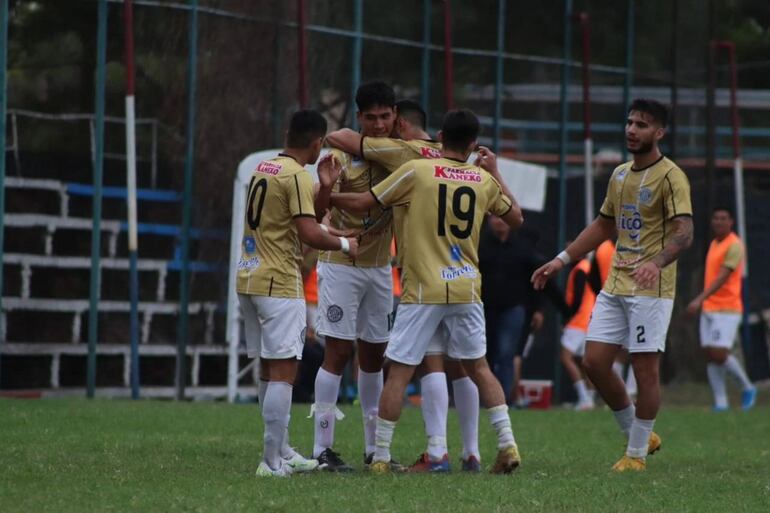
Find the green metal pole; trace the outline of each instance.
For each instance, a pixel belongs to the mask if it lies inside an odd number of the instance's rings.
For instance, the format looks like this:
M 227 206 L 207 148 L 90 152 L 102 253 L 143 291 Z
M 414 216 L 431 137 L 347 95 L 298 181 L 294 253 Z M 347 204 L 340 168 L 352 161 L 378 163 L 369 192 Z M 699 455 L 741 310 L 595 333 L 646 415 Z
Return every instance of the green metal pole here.
M 430 54 L 431 32 L 431 17 L 432 13 L 431 4 L 431 0 L 423 0 L 423 36 L 422 59 L 421 92 L 421 103 L 426 115 L 426 128 L 429 123 L 430 107 Z
M 94 398 L 96 375 L 96 350 L 98 330 L 98 306 L 100 294 L 100 262 L 101 240 L 100 234 L 102 200 L 104 141 L 104 121 L 105 99 L 106 68 L 107 24 L 108 7 L 107 0 L 99 0 L 98 4 L 96 89 L 95 116 L 95 149 L 93 166 L 94 170 L 93 184 L 94 188 L 92 214 L 91 261 L 90 286 L 89 320 L 87 374 L 87 398 Z
M 566 232 L 566 204 L 567 184 L 566 179 L 567 167 L 568 134 L 569 106 L 568 95 L 570 75 L 570 68 L 569 63 L 572 51 L 571 43 L 572 37 L 572 18 L 573 4 L 572 0 L 565 0 L 565 7 L 563 23 L 564 27 L 563 58 L 561 74 L 560 104 L 561 108 L 560 119 L 560 148 L 559 171 L 559 196 L 557 250 L 565 248 Z M 558 343 L 555 355 L 554 389 L 557 400 L 560 395 L 561 364 L 558 355 Z M 563 287 L 565 280 L 565 273 L 560 273 L 559 282 Z
M 497 38 L 496 72 L 494 97 L 495 107 L 494 116 L 493 143 L 494 151 L 499 154 L 501 150 L 500 145 L 501 122 L 502 112 L 502 94 L 504 65 L 503 56 L 505 41 L 505 14 L 506 0 L 498 0 L 498 15 Z
M 630 96 L 630 90 L 633 82 L 634 60 L 635 27 L 634 6 L 634 0 L 628 0 L 627 9 L 627 35 L 626 58 L 626 70 L 623 91 L 623 126 L 625 130 L 626 116 L 626 111 L 631 101 Z M 624 163 L 628 157 L 625 142 L 622 146 L 622 152 Z
M 192 209 L 192 187 L 194 159 L 195 112 L 197 57 L 197 10 L 198 4 L 197 0 L 190 0 L 189 48 L 187 82 L 188 96 L 187 107 L 186 150 L 184 180 L 182 240 L 181 254 L 180 291 L 176 370 L 176 400 L 183 400 L 185 396 L 186 376 L 186 349 L 188 334 L 189 314 L 188 310 L 189 302 L 189 258 L 190 232 Z
M 4 323 L 5 319 L 2 313 L 3 271 L 4 241 L 4 207 L 5 193 L 4 186 L 5 174 L 6 136 L 7 84 L 7 69 L 8 11 L 8 4 L 9 0 L 0 0 L 0 323 Z M 1 347 L 4 341 L 4 337 L 0 337 L 0 359 L 2 354 Z M 5 333 L 4 326 L 0 326 L 0 333 Z
M 363 0 L 355 0 L 354 5 L 354 28 L 355 34 L 353 43 L 352 60 L 351 93 L 350 113 L 351 117 L 350 126 L 356 126 L 356 113 L 357 109 L 355 101 L 355 96 L 361 80 L 361 70 L 362 48 L 363 41 L 362 37 L 363 27 Z

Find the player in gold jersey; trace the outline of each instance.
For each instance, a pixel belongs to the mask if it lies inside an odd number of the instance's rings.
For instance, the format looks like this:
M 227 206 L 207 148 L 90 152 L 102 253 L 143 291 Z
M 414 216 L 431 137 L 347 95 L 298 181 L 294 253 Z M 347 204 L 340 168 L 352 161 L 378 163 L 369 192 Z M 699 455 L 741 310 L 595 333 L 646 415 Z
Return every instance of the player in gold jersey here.
M 306 460 L 288 446 L 288 431 L 293 384 L 297 369 L 297 360 L 301 358 L 306 328 L 305 305 L 300 265 L 302 258 L 301 241 L 317 249 L 339 249 L 355 259 L 358 241 L 332 235 L 336 231 L 321 227 L 315 220 L 312 179 L 303 166 L 315 163 L 318 158 L 326 131 L 326 120 L 316 111 L 302 110 L 292 116 L 287 134 L 285 150 L 276 157 L 259 163 L 253 174 L 248 188 L 241 258 L 237 270 L 237 293 L 244 319 L 248 357 L 260 358 L 260 374 L 259 399 L 264 425 L 264 455 L 257 471 L 258 476 L 287 476 L 293 472 L 311 470 L 318 466 L 317 460 Z
M 326 471 L 348 471 L 352 470 L 333 449 L 335 421 L 343 416 L 336 406 L 342 374 L 346 365 L 352 358 L 356 340 L 359 366 L 358 389 L 364 422 L 365 458 L 374 451 L 374 433 L 377 405 L 382 388 L 382 366 L 390 329 L 393 296 L 390 247 L 392 238 L 391 211 L 375 205 L 361 213 L 333 207 L 330 212 L 331 226 L 340 229 L 353 229 L 361 232 L 358 257 L 355 262 L 339 251 L 320 252 L 317 266 L 319 299 L 316 332 L 326 338 L 324 361 L 316 376 L 315 399 L 311 412 L 315 417 L 314 454 Z M 320 189 L 316 198 L 316 212 L 320 219 L 329 206 L 328 199 L 332 191 L 367 191 L 386 177 L 388 172 L 377 164 L 335 149 L 331 153 L 336 161 L 342 165 L 341 173 L 327 181 L 328 173 L 319 173 Z M 395 95 L 389 86 L 381 82 L 362 84 L 356 93 L 357 118 L 364 136 L 382 137 L 391 134 L 395 117 Z
M 442 158 L 434 160 L 411 160 L 367 193 L 333 195 L 333 203 L 354 211 L 364 210 L 377 203 L 387 206 L 408 205 L 405 239 L 407 250 L 403 257 L 403 288 L 401 302 L 386 356 L 391 360 L 391 366 L 380 401 L 376 437 L 377 442 L 371 470 L 375 472 L 390 471 L 390 445 L 397 420 L 400 416 L 403 393 L 437 330 L 444 330 L 448 337 L 448 356 L 461 360 L 463 366 L 478 387 L 481 401 L 489 410 L 489 417 L 498 434 L 498 457 L 491 471 L 505 474 L 516 468 L 520 461 L 502 388 L 490 370 L 484 357 L 486 350 L 483 311 L 480 298 L 481 286 L 477 251 L 480 231 L 486 212 L 501 216 L 511 227 L 518 227 L 522 221 L 521 211 L 500 178 L 494 154 L 485 149 L 480 150 L 479 167 L 465 162 L 475 147 L 479 131 L 478 119 L 471 111 L 463 110 L 447 112 L 441 128 Z
M 447 374 L 452 383 L 463 445 L 462 468 L 467 471 L 480 471 L 480 455 L 478 447 L 478 427 L 479 405 L 478 388 L 463 370 L 459 362 L 445 357 L 447 338 L 442 330 L 438 330 L 431 341 L 424 359 L 416 371 L 420 378 L 421 406 L 428 443 L 427 449 L 408 470 L 412 472 L 446 472 L 450 470 L 446 438 L 446 428 L 449 404 L 447 382 Z M 380 164 L 391 174 L 410 160 L 441 158 L 441 143 L 431 139 L 426 130 L 427 116 L 419 103 L 411 100 L 401 100 L 396 103 L 397 117 L 394 126 L 393 137 L 365 137 L 355 131 L 345 128 L 329 133 L 327 141 L 331 146 Z M 392 206 L 394 232 L 397 248 L 397 266 L 401 268 L 403 255 L 407 249 L 404 240 L 407 205 Z
M 675 290 L 677 257 L 692 244 L 693 228 L 689 181 L 684 172 L 659 152 L 658 143 L 664 134 L 669 110 L 655 100 L 636 99 L 630 104 L 625 132 L 627 147 L 634 159 L 617 167 L 611 176 L 605 200 L 598 217 L 563 251 L 554 259 L 535 271 L 531 279 L 537 289 L 571 261 L 578 260 L 617 232 L 617 243 L 610 273 L 597 299 L 589 326 L 583 364 L 589 377 L 613 412 L 622 431 L 628 438 L 626 453 L 612 468 L 617 471 L 644 470 L 646 466 L 645 456 L 660 448 L 661 440 L 652 430 L 660 402 L 659 367 L 661 354 L 664 350 Z M 620 347 L 625 345 L 629 351 L 638 389 L 636 406 L 630 401 L 622 381 L 612 370 L 612 363 Z

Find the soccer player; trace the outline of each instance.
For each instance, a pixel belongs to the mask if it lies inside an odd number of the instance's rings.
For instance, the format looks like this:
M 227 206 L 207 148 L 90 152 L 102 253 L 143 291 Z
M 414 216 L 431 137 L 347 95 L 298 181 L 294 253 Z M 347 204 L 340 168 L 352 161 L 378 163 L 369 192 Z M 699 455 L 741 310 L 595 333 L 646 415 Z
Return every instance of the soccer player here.
M 386 355 L 392 363 L 380 401 L 376 433 L 376 449 L 370 470 L 380 473 L 390 471 L 390 446 L 396 423 L 400 416 L 403 394 L 437 330 L 444 330 L 448 338 L 448 356 L 461 360 L 465 370 L 478 387 L 481 403 L 488 409 L 490 420 L 497 433 L 499 451 L 491 472 L 508 473 L 515 469 L 520 461 L 502 388 L 492 373 L 484 357 L 486 350 L 483 310 L 480 300 L 481 284 L 477 252 L 480 229 L 487 211 L 499 216 L 515 229 L 522 224 L 521 210 L 501 180 L 496 164 L 496 157 L 486 148 L 480 149 L 478 162 L 483 168 L 465 162 L 477 144 L 479 124 L 475 115 L 466 109 L 445 114 L 441 134 L 442 158 L 437 160 L 411 160 L 367 193 L 333 195 L 333 203 L 349 210 L 363 211 L 377 204 L 388 206 L 408 204 L 405 238 L 407 250 L 403 257 L 403 292 L 390 343 Z
M 438 330 L 428 347 L 425 358 L 416 371 L 420 377 L 422 399 L 421 404 L 428 443 L 427 449 L 408 470 L 412 472 L 446 472 L 450 470 L 446 438 L 446 423 L 449 405 L 447 383 L 447 374 L 452 383 L 463 445 L 462 469 L 468 471 L 480 471 L 480 454 L 478 448 L 478 424 L 479 408 L 478 389 L 458 362 L 445 357 L 447 339 L 442 330 Z M 397 117 L 394 126 L 394 135 L 398 138 L 384 137 L 366 137 L 348 128 L 329 133 L 327 140 L 330 145 L 381 165 L 389 172 L 393 172 L 412 159 L 441 158 L 441 145 L 438 141 L 432 140 L 426 131 L 426 115 L 419 103 L 409 100 L 401 100 L 396 103 Z M 397 244 L 397 266 L 401 268 L 406 246 L 404 239 L 407 205 L 393 206 L 394 233 Z
M 306 460 L 288 446 L 288 430 L 293 384 L 297 370 L 297 360 L 301 358 L 306 329 L 306 311 L 300 265 L 302 260 L 301 242 L 318 249 L 340 250 L 354 259 L 357 253 L 357 240 L 333 236 L 335 230 L 322 228 L 315 220 L 312 179 L 303 166 L 315 163 L 320 153 L 327 126 L 324 117 L 312 110 L 301 110 L 292 116 L 286 138 L 285 150 L 276 157 L 261 162 L 254 171 L 248 188 L 242 250 L 237 270 L 237 292 L 244 319 L 248 357 L 260 359 L 261 371 L 259 398 L 264 424 L 264 455 L 257 471 L 257 476 L 286 476 L 296 471 L 312 470 L 318 466 L 317 460 Z
M 580 369 L 575 362 L 575 357 L 582 358 L 584 353 L 586 336 L 590 317 L 597 297 L 587 282 L 591 267 L 590 261 L 585 258 L 574 265 L 568 276 L 565 297 L 570 309 L 570 316 L 564 328 L 561 340 L 561 352 L 560 359 L 568 374 L 576 391 L 578 399 L 575 409 L 579 411 L 590 410 L 594 408 L 594 400 Z
M 665 134 L 668 112 L 665 106 L 654 100 L 636 99 L 630 104 L 625 131 L 627 147 L 634 159 L 617 167 L 610 178 L 606 196 L 598 217 L 563 251 L 533 274 L 532 281 L 537 288 L 571 262 L 577 260 L 617 232 L 617 248 L 610 273 L 597 299 L 589 326 L 583 365 L 589 378 L 612 411 L 622 431 L 628 438 L 626 453 L 612 468 L 617 471 L 646 469 L 646 455 L 660 449 L 661 439 L 652 431 L 660 402 L 659 365 L 665 342 L 675 294 L 677 257 L 692 244 L 693 228 L 689 181 L 684 172 L 672 161 L 661 154 L 658 143 Z M 620 345 L 628 348 L 638 387 L 636 406 L 630 401 L 622 381 L 611 368 Z
M 710 245 L 706 258 L 704 285 L 704 290 L 689 303 L 687 310 L 689 314 L 695 315 L 700 308 L 700 333 L 701 343 L 707 362 L 707 373 L 714 397 L 714 411 L 723 411 L 728 409 L 728 400 L 725 384 L 725 374 L 729 371 L 742 385 L 742 409 L 747 410 L 753 407 L 756 399 L 756 390 L 738 360 L 731 353 L 736 333 L 740 324 L 743 307 L 741 293 L 744 250 L 741 240 L 733 230 L 733 218 L 730 210 L 724 207 L 719 207 L 713 210 L 711 218 L 711 227 L 715 236 Z
M 318 276 L 319 298 L 316 333 L 326 338 L 324 361 L 316 376 L 315 399 L 311 412 L 315 417 L 313 455 L 325 470 L 345 472 L 354 470 L 333 450 L 335 421 L 344 417 L 336 406 L 343 370 L 352 357 L 356 340 L 359 366 L 358 387 L 364 425 L 365 459 L 374 452 L 375 420 L 383 381 L 382 370 L 385 348 L 388 343 L 393 299 L 390 246 L 392 238 L 391 211 L 376 205 L 362 213 L 338 208 L 331 208 L 331 226 L 344 230 L 361 230 L 358 258 L 354 261 L 341 251 L 327 251 L 320 254 L 317 268 Z M 329 196 L 333 190 L 348 192 L 367 191 L 386 177 L 387 173 L 381 166 L 348 153 L 333 149 L 331 154 L 341 167 L 339 176 L 319 172 L 320 189 L 316 197 L 316 212 L 320 219 L 329 205 Z M 364 136 L 383 137 L 391 134 L 395 118 L 395 94 L 389 86 L 381 82 L 362 84 L 356 93 L 357 119 Z

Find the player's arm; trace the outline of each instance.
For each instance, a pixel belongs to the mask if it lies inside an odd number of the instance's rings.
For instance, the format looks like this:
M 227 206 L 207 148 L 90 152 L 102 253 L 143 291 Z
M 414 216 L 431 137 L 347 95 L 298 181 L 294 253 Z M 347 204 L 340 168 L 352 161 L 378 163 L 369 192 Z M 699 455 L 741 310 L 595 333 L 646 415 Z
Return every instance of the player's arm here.
M 666 212 L 670 213 L 667 219 L 673 226 L 672 235 L 661 251 L 657 255 L 634 270 L 631 274 L 637 286 L 643 289 L 651 288 L 659 278 L 661 270 L 678 259 L 681 252 L 689 248 L 693 240 L 693 225 L 689 183 L 683 171 L 675 168 L 664 176 L 665 185 L 663 187 L 663 205 Z
M 614 236 L 616 228 L 614 219 L 605 215 L 600 213 L 594 221 L 582 231 L 574 241 L 563 251 L 553 259 L 536 270 L 533 274 L 531 278 L 533 285 L 536 289 L 542 289 L 548 279 L 557 273 L 571 261 L 576 261 L 582 258 L 590 251 L 594 249 L 606 239 Z
M 344 128 L 332 132 L 327 135 L 326 140 L 331 146 L 345 152 L 359 157 L 363 157 L 362 152 L 362 143 L 363 137 L 358 133 L 348 128 Z
M 503 195 L 511 202 L 511 208 L 505 213 L 499 217 L 508 224 L 512 229 L 518 229 L 523 223 L 523 215 L 520 206 L 511 192 L 508 188 L 499 172 L 497 164 L 497 157 L 492 151 L 482 145 L 479 149 L 477 158 L 474 164 L 484 169 L 490 173 L 500 187 Z
M 722 287 L 729 277 L 731 273 L 735 271 L 735 270 L 728 267 L 722 266 L 719 271 L 714 281 L 700 294 L 693 299 L 687 306 L 687 313 L 693 315 L 700 309 L 704 301 Z
M 324 225 L 317 223 L 314 217 L 301 215 L 294 218 L 295 225 L 297 229 L 298 235 L 302 242 L 313 248 L 321 250 L 340 250 L 355 260 L 358 248 L 357 240 L 354 238 L 339 237 L 331 234 L 329 229 Z
M 377 201 L 371 192 L 360 192 L 358 193 L 333 193 L 330 199 L 331 205 L 337 208 L 351 212 L 360 213 L 366 212 L 377 204 Z
M 703 292 L 694 298 L 689 304 L 687 308 L 687 312 L 692 315 L 696 313 L 701 307 L 703 302 L 723 286 L 732 273 L 736 271 L 743 259 L 743 249 L 740 243 L 735 243 L 728 248 L 723 262 L 715 279 L 709 286 L 705 288 Z
M 655 284 L 660 275 L 661 270 L 678 259 L 681 252 L 689 248 L 693 240 L 693 224 L 691 215 L 682 215 L 672 219 L 673 229 L 673 234 L 662 250 L 651 260 L 643 264 L 632 271 L 631 275 L 638 286 L 643 289 L 650 288 Z
M 330 197 L 337 183 L 342 170 L 342 164 L 330 152 L 319 162 L 317 170 L 320 183 L 314 193 L 314 207 L 316 215 L 316 219 L 319 223 L 322 220 L 329 208 L 331 208 Z

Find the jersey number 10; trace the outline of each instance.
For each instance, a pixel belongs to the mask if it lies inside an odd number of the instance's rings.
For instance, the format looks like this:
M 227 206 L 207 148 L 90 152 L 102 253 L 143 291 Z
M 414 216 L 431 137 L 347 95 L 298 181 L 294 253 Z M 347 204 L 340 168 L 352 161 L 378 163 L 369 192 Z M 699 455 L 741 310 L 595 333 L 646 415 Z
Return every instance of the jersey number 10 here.
M 252 177 L 249 187 L 247 214 L 247 221 L 249 226 L 252 230 L 256 230 L 260 223 L 262 210 L 264 205 L 267 187 L 267 179 L 263 178 L 255 183 L 256 177 Z M 255 208 L 255 202 L 258 192 L 261 194 Z
M 451 224 L 449 228 L 452 234 L 459 239 L 465 239 L 469 237 L 473 228 L 473 222 L 475 214 L 475 206 L 476 196 L 475 192 L 472 188 L 465 186 L 461 186 L 456 189 L 452 197 L 452 214 L 457 220 L 466 222 L 462 229 L 458 224 Z M 446 184 L 439 184 L 438 211 L 438 236 L 446 236 L 447 186 Z M 462 209 L 463 196 L 467 196 L 468 200 L 467 209 Z

